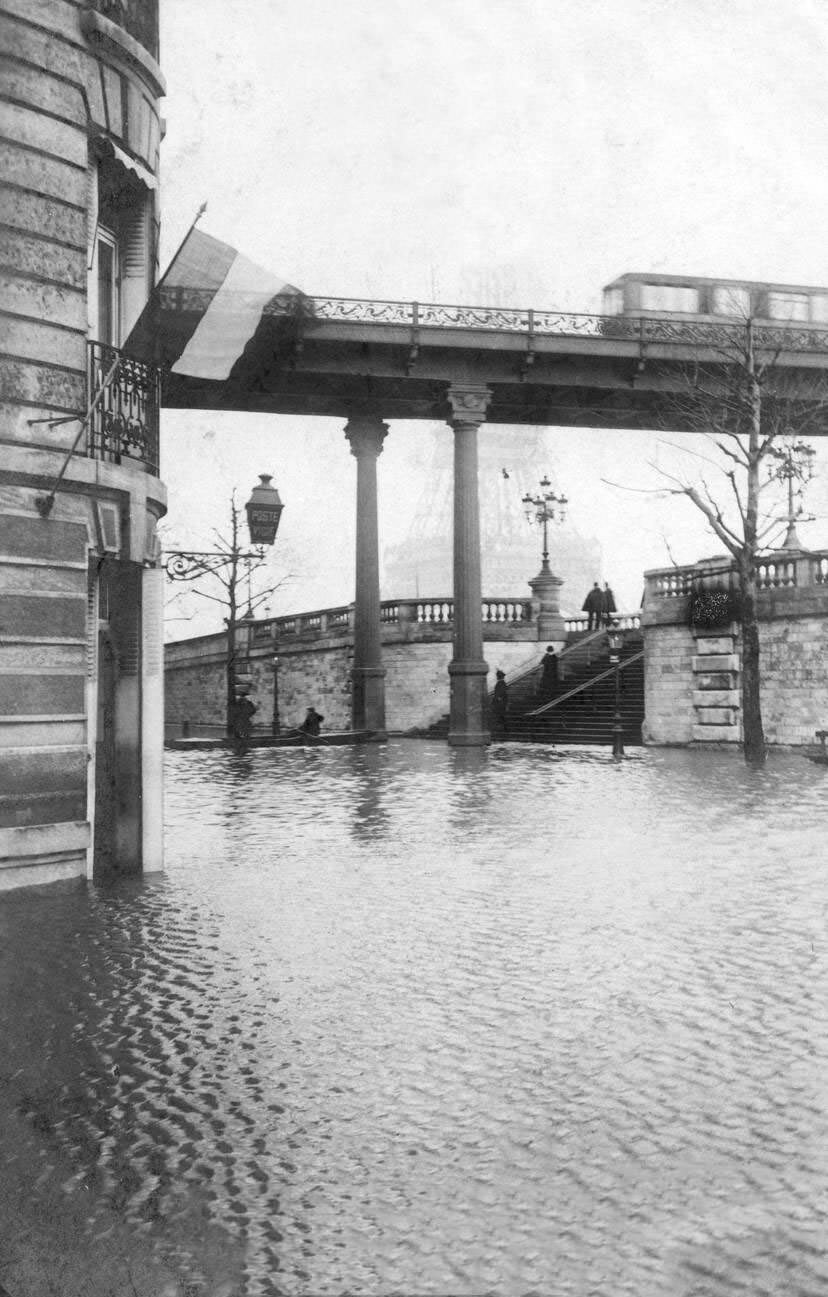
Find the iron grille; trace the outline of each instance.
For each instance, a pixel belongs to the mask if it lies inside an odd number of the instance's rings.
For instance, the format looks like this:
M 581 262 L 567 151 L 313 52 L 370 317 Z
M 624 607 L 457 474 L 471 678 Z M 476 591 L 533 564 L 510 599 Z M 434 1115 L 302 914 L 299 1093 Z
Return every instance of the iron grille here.
M 158 369 L 134 359 L 112 347 L 99 342 L 90 342 L 89 347 L 89 398 L 92 403 L 100 393 L 89 423 L 87 453 L 91 457 L 111 463 L 121 463 L 124 459 L 140 461 L 149 473 L 157 476 L 159 472 L 159 422 L 160 386 Z M 116 361 L 117 366 L 108 382 L 107 377 Z

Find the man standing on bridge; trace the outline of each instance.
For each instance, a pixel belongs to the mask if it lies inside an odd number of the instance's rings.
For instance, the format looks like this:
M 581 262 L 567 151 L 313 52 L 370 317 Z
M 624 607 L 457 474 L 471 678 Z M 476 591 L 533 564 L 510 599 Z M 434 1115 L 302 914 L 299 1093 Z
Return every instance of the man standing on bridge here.
M 603 608 L 603 595 L 599 585 L 596 581 L 587 595 L 581 610 L 588 613 L 588 632 L 600 627 Z
M 616 606 L 612 589 L 606 581 L 601 596 L 601 624 L 608 627 L 616 610 Z

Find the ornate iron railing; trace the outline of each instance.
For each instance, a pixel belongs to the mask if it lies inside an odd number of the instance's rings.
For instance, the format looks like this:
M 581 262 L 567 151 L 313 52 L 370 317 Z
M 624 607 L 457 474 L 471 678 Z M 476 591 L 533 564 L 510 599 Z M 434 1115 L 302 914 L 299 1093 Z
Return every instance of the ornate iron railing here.
M 412 329 L 431 328 L 511 332 L 530 335 L 585 337 L 636 342 L 643 346 L 656 343 L 701 346 L 717 349 L 733 349 L 744 342 L 745 324 L 683 319 L 670 316 L 627 317 L 514 308 L 471 306 L 329 297 L 303 297 L 306 320 L 347 323 L 401 325 Z M 801 351 L 828 351 L 828 326 L 780 325 L 754 325 L 753 344 L 764 350 Z M 266 307 L 268 315 L 296 315 L 296 296 L 279 294 Z
M 157 368 L 134 359 L 112 347 L 98 342 L 88 344 L 88 374 L 90 403 L 100 394 L 90 419 L 87 436 L 87 455 L 106 462 L 121 463 L 124 459 L 140 461 L 148 472 L 157 476 L 159 471 L 159 430 L 160 380 Z

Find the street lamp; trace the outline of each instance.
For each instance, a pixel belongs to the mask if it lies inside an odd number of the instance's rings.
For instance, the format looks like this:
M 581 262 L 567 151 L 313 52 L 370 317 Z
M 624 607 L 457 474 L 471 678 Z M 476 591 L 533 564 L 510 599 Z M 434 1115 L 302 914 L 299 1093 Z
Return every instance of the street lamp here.
M 801 439 L 795 440 L 788 438 L 783 447 L 773 446 L 769 448 L 769 453 L 777 462 L 776 466 L 769 465 L 769 479 L 787 483 L 787 532 L 782 549 L 800 549 L 801 545 L 796 529 L 796 519 L 802 517 L 803 511 L 801 500 L 804 493 L 804 487 L 814 476 L 813 460 L 815 456 L 815 450 Z M 798 509 L 793 508 L 795 491 L 801 497 Z M 812 517 L 804 521 L 813 521 Z
M 565 519 L 565 511 L 568 501 L 565 496 L 555 494 L 551 489 L 551 482 L 545 474 L 539 485 L 541 494 L 533 496 L 530 492 L 521 497 L 525 508 L 525 515 L 529 523 L 542 525 L 543 533 L 542 567 L 541 574 L 550 573 L 548 550 L 548 522 L 562 523 Z
M 612 730 L 613 738 L 612 752 L 614 757 L 624 757 L 623 734 L 623 726 L 620 708 L 620 658 L 624 640 L 624 631 L 614 622 L 608 631 L 609 659 L 614 666 L 615 700 L 615 712 Z
M 264 559 L 264 547 L 274 544 L 283 508 L 281 500 L 270 475 L 262 474 L 245 506 L 251 543 L 256 547 L 253 551 L 243 549 L 240 541 L 239 510 L 231 499 L 231 543 L 222 549 L 209 551 L 165 550 L 165 569 L 168 579 L 175 581 L 194 581 L 211 574 L 218 576 L 225 588 L 228 616 L 225 620 L 227 631 L 226 670 L 226 733 L 231 736 L 234 731 L 233 718 L 237 692 L 236 665 L 239 652 L 245 648 L 249 666 L 250 633 L 253 614 L 249 596 L 251 565 Z M 248 608 L 244 618 L 237 619 L 237 587 L 243 571 L 248 575 Z M 244 626 L 247 633 L 244 647 L 237 632 Z

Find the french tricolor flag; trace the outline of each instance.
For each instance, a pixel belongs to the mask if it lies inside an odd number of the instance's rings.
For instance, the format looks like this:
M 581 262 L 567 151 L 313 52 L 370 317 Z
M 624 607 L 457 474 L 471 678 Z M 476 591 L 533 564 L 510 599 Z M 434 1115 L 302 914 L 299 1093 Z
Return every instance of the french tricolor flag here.
M 123 349 L 181 376 L 222 382 L 227 379 L 259 327 L 265 313 L 286 314 L 284 299 L 306 300 L 297 288 L 251 261 L 230 246 L 193 227 L 188 234 L 149 301 Z

